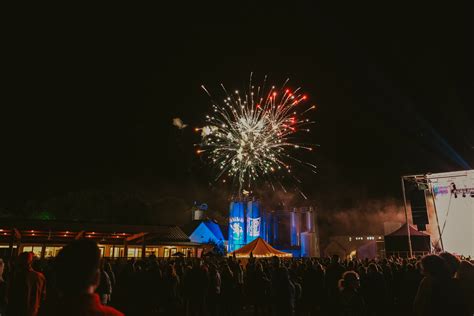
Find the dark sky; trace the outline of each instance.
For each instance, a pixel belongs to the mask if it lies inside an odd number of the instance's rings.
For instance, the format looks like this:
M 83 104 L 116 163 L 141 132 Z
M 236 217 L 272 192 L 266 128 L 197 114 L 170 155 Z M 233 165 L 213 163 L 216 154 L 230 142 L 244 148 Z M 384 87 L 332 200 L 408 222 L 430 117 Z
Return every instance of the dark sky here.
M 441 7 L 361 7 L 327 8 L 316 4 L 256 7 L 235 2 L 235 7 L 204 8 L 162 9 L 153 18 L 99 17 L 92 21 L 81 19 L 43 20 L 28 26 L 17 26 L 10 39 L 13 71 L 10 82 L 13 99 L 7 112 L 3 115 L 2 188 L 0 195 L 0 207 L 18 209 L 28 200 L 41 200 L 69 192 L 94 189 L 115 190 L 141 190 L 152 195 L 172 195 L 190 203 L 196 199 L 211 199 L 217 188 L 209 186 L 209 170 L 194 154 L 193 144 L 200 141 L 190 128 L 179 131 L 170 124 L 173 117 L 180 117 L 192 127 L 202 125 L 204 115 L 211 105 L 209 99 L 200 88 L 202 83 L 218 95 L 221 82 L 231 89 L 243 87 L 252 71 L 258 79 L 267 74 L 277 83 L 289 77 L 292 84 L 301 86 L 318 106 L 310 141 L 321 146 L 311 158 L 319 167 L 319 174 L 304 181 L 303 188 L 310 198 L 329 206 L 345 198 L 353 201 L 400 196 L 399 176 L 403 174 L 457 170 L 474 166 L 474 130 L 472 18 L 467 8 Z

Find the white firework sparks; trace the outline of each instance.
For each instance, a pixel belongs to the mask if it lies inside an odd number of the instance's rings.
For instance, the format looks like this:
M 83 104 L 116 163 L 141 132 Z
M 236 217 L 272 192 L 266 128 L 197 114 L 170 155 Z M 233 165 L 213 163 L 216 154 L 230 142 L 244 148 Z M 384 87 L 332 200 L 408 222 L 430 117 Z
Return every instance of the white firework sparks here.
M 196 153 L 205 155 L 214 166 L 219 170 L 216 179 L 227 176 L 237 181 L 239 185 L 239 191 L 245 187 L 249 188 L 259 179 L 268 179 L 272 184 L 272 179 L 284 172 L 297 180 L 291 173 L 293 164 L 303 164 L 314 170 L 316 166 L 298 159 L 291 154 L 295 150 L 314 150 L 311 145 L 298 143 L 296 134 L 300 132 L 309 132 L 308 126 L 313 123 L 303 115 L 316 107 L 314 106 L 304 106 L 307 96 L 301 93 L 299 88 L 292 91 L 288 88 L 284 88 L 288 80 L 284 83 L 283 88 L 278 89 L 273 86 L 265 90 L 265 80 L 262 87 L 252 85 L 250 80 L 249 90 L 244 93 L 237 91 L 233 93 L 228 93 L 222 84 L 226 97 L 221 104 L 212 104 L 213 114 L 206 116 L 207 125 L 195 130 L 201 132 L 202 141 Z M 210 95 L 206 88 L 201 87 Z

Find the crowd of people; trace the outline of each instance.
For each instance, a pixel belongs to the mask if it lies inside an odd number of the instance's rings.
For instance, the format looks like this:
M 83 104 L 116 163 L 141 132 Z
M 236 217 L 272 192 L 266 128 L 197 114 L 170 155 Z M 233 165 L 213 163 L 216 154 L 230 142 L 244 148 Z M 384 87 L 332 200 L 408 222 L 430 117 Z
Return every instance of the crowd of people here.
M 32 253 L 21 253 L 14 262 L 0 262 L 0 316 L 47 315 L 251 315 L 461 315 L 474 315 L 474 266 L 471 260 L 462 260 L 449 253 L 434 254 L 412 259 L 392 258 L 377 260 L 341 260 L 336 256 L 329 258 L 255 258 L 243 259 L 215 257 L 197 258 L 159 258 L 151 257 L 144 260 L 126 259 L 109 260 L 100 258 L 100 252 L 96 244 L 89 240 L 77 240 L 62 249 L 56 258 L 48 260 L 34 260 Z

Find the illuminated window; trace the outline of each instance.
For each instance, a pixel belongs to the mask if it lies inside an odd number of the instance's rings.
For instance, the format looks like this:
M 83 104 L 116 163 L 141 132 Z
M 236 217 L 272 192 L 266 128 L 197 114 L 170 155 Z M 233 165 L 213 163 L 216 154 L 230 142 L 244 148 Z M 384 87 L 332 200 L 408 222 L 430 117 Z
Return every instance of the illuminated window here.
M 201 257 L 203 252 L 203 248 L 198 248 L 197 251 L 197 257 L 200 258 Z
M 41 256 L 42 246 L 38 246 L 28 245 L 27 246 L 23 246 L 22 252 L 33 252 L 36 257 L 40 258 Z
M 105 246 L 99 245 L 98 244 L 100 252 L 100 256 L 103 257 L 105 252 Z
M 158 254 L 159 248 L 149 247 L 147 247 L 146 250 L 146 257 L 148 257 L 152 255 L 157 256 L 158 256 Z
M 352 241 L 352 237 L 349 237 L 349 241 Z
M 170 249 L 168 248 L 164 248 L 164 253 L 163 257 L 167 258 L 168 257 L 170 256 Z
M 61 246 L 48 246 L 46 247 L 45 248 L 45 257 L 56 257 L 56 256 L 62 248 Z
M 193 257 L 193 248 L 183 248 L 182 251 L 185 257 Z
M 123 257 L 124 255 L 124 248 L 122 247 L 113 247 L 112 253 L 112 257 L 114 258 Z
M 142 249 L 138 247 L 131 247 L 133 248 L 128 248 L 128 250 L 127 257 L 132 258 L 132 257 L 137 258 L 141 257 L 142 253 Z

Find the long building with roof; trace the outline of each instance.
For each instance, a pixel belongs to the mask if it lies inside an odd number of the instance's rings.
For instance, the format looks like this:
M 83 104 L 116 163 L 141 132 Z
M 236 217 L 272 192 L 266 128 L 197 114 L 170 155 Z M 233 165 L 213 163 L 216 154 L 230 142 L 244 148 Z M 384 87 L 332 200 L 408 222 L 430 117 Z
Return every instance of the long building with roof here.
M 54 257 L 64 245 L 74 240 L 83 238 L 95 240 L 98 244 L 102 257 L 119 258 L 144 258 L 152 255 L 158 257 L 170 257 L 176 254 L 193 257 L 200 257 L 206 250 L 207 245 L 191 241 L 181 228 L 171 225 L 131 225 L 85 222 L 71 221 L 27 220 L 0 219 L 0 257 L 11 257 L 25 251 L 30 251 L 40 258 Z

